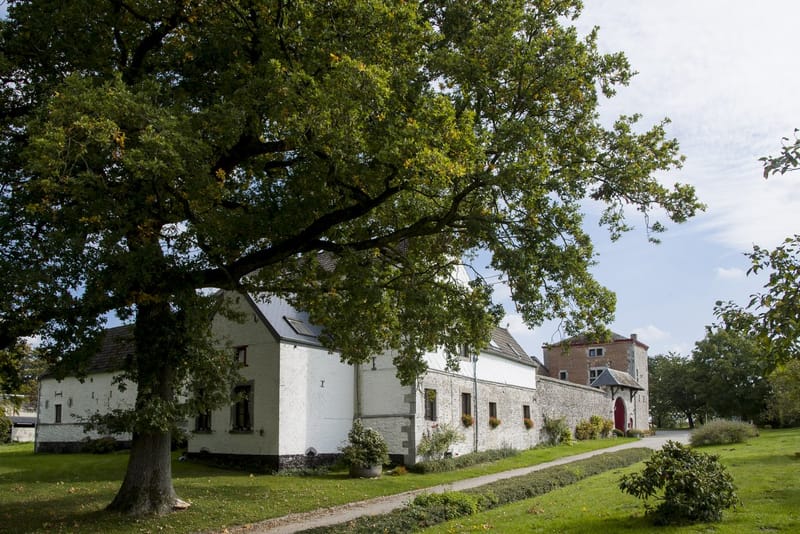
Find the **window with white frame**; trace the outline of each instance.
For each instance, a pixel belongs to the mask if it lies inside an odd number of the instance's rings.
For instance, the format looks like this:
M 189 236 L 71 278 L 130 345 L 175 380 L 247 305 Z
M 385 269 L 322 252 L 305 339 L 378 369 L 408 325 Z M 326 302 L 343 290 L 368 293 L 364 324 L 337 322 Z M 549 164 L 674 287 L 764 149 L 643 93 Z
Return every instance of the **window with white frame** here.
M 602 347 L 593 347 L 588 349 L 588 353 L 589 357 L 599 357 L 604 355 L 604 348 Z
M 565 370 L 560 370 L 559 373 L 559 379 L 564 380 L 568 380 L 568 372 Z

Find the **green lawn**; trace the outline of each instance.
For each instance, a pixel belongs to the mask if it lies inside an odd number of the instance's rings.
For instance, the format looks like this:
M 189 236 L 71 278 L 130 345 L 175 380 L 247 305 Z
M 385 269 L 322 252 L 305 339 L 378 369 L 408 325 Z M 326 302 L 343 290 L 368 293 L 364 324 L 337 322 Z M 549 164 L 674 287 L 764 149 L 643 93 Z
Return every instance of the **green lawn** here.
M 528 450 L 517 456 L 497 462 L 448 473 L 420 475 L 386 476 L 373 480 L 351 479 L 343 472 L 311 477 L 296 477 L 261 475 L 222 470 L 185 462 L 173 462 L 174 485 L 180 497 L 192 503 L 188 510 L 164 517 L 136 520 L 103 511 L 104 507 L 111 501 L 123 477 L 127 460 L 126 452 L 103 455 L 81 454 L 33 454 L 31 444 L 0 445 L 0 532 L 158 532 L 193 532 L 249 523 L 273 517 L 431 486 L 465 478 L 541 463 L 565 456 L 625 443 L 629 438 L 581 442 L 574 445 Z
M 743 444 L 700 448 L 704 452 L 718 454 L 733 476 L 742 504 L 734 510 L 725 512 L 723 522 L 680 527 L 654 527 L 644 518 L 641 501 L 622 493 L 617 486 L 619 478 L 623 473 L 641 470 L 643 464 L 593 477 L 576 484 L 542 496 L 428 529 L 427 533 L 444 533 L 490 531 L 514 534 L 545 532 L 572 533 L 596 532 L 609 533 L 693 533 L 800 532 L 800 429 L 762 431 L 761 436 Z

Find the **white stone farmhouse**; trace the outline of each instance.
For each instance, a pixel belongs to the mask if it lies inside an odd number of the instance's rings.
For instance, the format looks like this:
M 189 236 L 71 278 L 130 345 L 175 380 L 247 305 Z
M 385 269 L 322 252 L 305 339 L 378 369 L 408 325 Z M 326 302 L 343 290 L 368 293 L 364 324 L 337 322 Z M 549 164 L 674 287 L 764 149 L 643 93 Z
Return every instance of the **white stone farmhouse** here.
M 420 460 L 417 448 L 423 435 L 446 423 L 458 429 L 465 438 L 452 449 L 452 455 L 507 446 L 523 449 L 535 446 L 542 437 L 543 417 L 566 417 L 571 427 L 592 415 L 612 417 L 612 402 L 608 391 L 537 376 L 538 362 L 529 356 L 506 329 L 495 328 L 490 345 L 478 354 L 464 354 L 459 371 L 446 370 L 444 353 L 435 352 L 424 355 L 430 370 L 412 386 L 402 386 L 396 376 L 391 352 L 377 355 L 369 363 L 356 366 L 342 363 L 337 355 L 323 348 L 319 340 L 320 329 L 282 299 L 257 300 L 248 295 L 228 293 L 234 307 L 246 319 L 240 323 L 217 315 L 212 321 L 219 342 L 230 348 L 232 364 L 240 365 L 241 382 L 233 387 L 231 404 L 186 422 L 189 456 L 206 455 L 237 464 L 273 469 L 327 462 L 337 455 L 355 418 L 380 431 L 387 440 L 394 461 L 410 464 Z M 134 406 L 135 385 L 130 384 L 122 393 L 112 381 L 125 358 L 132 357 L 130 327 L 108 329 L 103 349 L 96 356 L 85 379 L 45 377 L 41 380 L 36 451 L 78 451 L 86 436 L 78 419 L 91 413 Z M 471 415 L 472 425 L 465 426 L 463 414 Z M 113 436 L 123 442 L 131 436 Z

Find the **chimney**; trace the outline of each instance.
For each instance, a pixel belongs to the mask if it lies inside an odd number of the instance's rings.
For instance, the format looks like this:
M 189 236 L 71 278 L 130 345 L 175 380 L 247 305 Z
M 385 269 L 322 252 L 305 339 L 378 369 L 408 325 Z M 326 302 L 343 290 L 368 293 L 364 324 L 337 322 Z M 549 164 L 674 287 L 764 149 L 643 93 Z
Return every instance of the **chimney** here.
M 632 340 L 635 344 L 638 340 L 638 338 L 637 334 L 633 333 L 630 336 L 631 342 Z

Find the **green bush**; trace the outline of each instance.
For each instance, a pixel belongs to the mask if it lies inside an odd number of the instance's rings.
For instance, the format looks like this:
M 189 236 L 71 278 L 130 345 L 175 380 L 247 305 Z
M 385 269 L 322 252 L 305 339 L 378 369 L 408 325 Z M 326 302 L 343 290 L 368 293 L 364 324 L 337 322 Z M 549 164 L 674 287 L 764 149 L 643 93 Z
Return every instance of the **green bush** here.
M 741 443 L 745 441 L 749 438 L 758 436 L 758 432 L 755 426 L 751 424 L 739 421 L 721 420 L 714 420 L 694 430 L 690 435 L 690 442 L 693 447 L 712 445 L 716 445 L 736 443 Z
M 613 427 L 613 421 L 601 417 L 596 415 L 592 415 L 589 420 L 581 420 L 576 427 L 575 432 L 575 438 L 578 440 L 598 439 L 602 437 L 608 437 Z
M 342 459 L 346 465 L 367 468 L 377 465 L 389 464 L 388 450 L 388 446 L 382 435 L 377 431 L 371 428 L 365 428 L 360 419 L 356 419 L 353 424 L 352 428 L 348 434 L 348 445 L 342 448 Z
M 467 454 L 455 457 L 428 461 L 419 462 L 409 467 L 410 471 L 421 474 L 447 472 L 483 463 L 493 462 L 501 459 L 517 455 L 520 451 L 510 448 L 503 448 Z
M 433 429 L 433 431 L 426 431 L 423 435 L 417 448 L 417 452 L 428 460 L 439 460 L 444 458 L 446 452 L 451 448 L 453 444 L 463 441 L 464 437 L 460 432 L 450 425 L 444 424 Z
M 441 494 L 426 494 L 416 497 L 409 506 L 379 516 L 363 516 L 347 523 L 311 529 L 304 532 L 320 534 L 325 533 L 355 533 L 372 534 L 376 532 L 411 533 L 453 519 L 466 516 L 545 493 L 599 473 L 631 465 L 648 457 L 653 452 L 645 448 L 637 448 L 602 454 L 566 465 L 552 467 L 460 492 L 448 492 Z
M 548 443 L 551 445 L 566 444 L 572 444 L 572 434 L 566 422 L 566 417 L 554 418 L 545 417 L 543 427 L 548 439 Z
M 644 500 L 646 513 L 652 516 L 655 524 L 660 525 L 721 521 L 723 510 L 733 506 L 738 502 L 732 477 L 719 462 L 717 456 L 697 452 L 677 442 L 668 441 L 661 450 L 654 453 L 646 463 L 643 472 L 625 475 L 620 479 L 619 488 L 624 492 Z M 651 506 L 647 500 L 654 497 L 660 502 L 655 506 Z
M 626 433 L 627 437 L 641 438 L 645 435 L 644 431 L 640 429 L 628 429 Z

